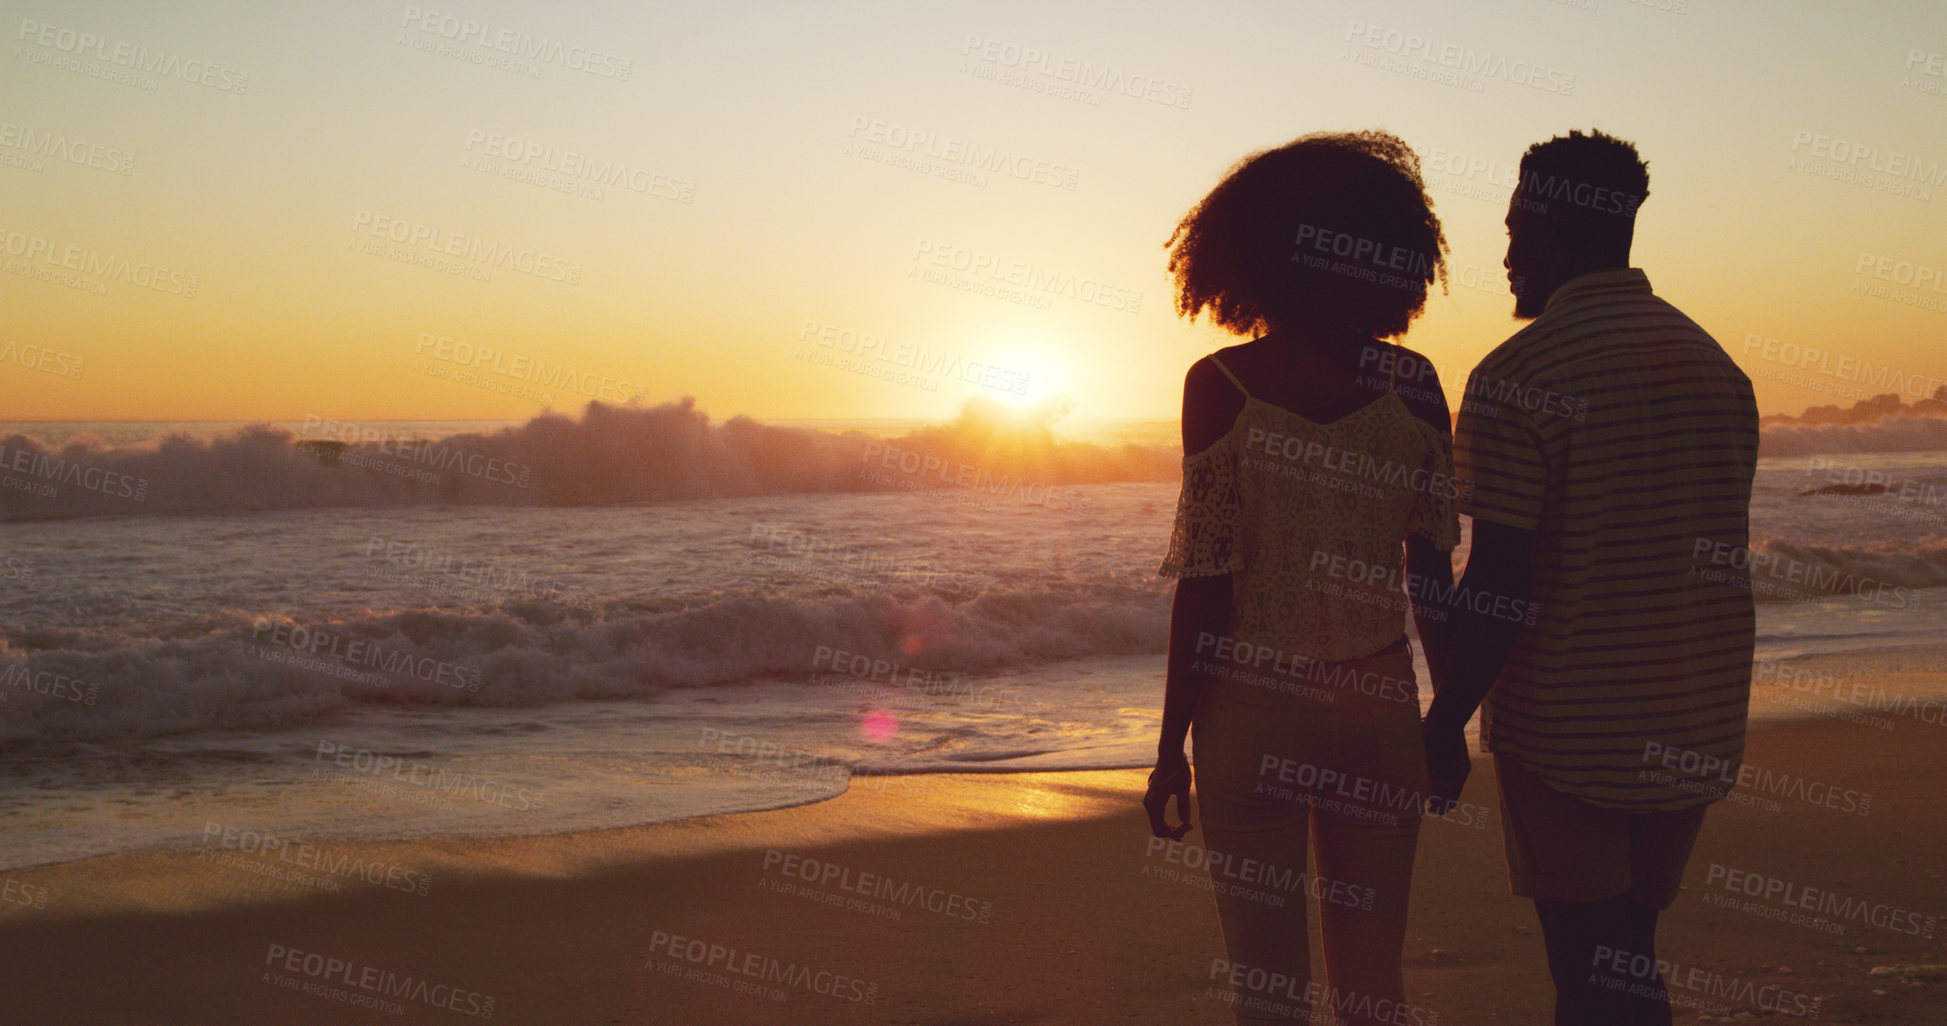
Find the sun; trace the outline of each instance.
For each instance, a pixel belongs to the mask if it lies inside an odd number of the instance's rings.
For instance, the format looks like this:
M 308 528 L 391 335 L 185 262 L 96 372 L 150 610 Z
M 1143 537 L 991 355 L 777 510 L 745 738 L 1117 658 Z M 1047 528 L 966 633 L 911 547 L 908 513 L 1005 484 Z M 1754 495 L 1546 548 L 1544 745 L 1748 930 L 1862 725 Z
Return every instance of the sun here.
M 989 365 L 984 370 L 978 392 L 1006 405 L 1021 408 L 1039 406 L 1057 397 L 1073 396 L 1074 379 L 1068 363 L 1053 345 L 1012 341 L 993 346 Z

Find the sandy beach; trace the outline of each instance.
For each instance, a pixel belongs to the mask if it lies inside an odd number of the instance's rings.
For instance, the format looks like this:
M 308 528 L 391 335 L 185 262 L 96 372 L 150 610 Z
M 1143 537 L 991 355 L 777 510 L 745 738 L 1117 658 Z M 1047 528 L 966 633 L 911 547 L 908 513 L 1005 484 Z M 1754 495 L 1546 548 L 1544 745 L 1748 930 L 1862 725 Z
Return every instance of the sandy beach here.
M 529 1024 L 1228 1023 L 1227 986 L 1212 964 L 1224 954 L 1195 831 L 1180 848 L 1151 842 L 1138 806 L 1142 772 L 943 775 L 859 780 L 843 797 L 813 805 L 616 830 L 529 838 L 385 844 L 322 841 L 269 854 L 217 837 L 207 852 L 118 855 L 6 874 L 0 921 L 6 1024 L 455 1023 L 470 1020 Z M 1916 707 L 1884 729 L 1832 719 L 1753 731 L 1747 761 L 1771 775 L 1714 808 L 1662 937 L 1680 1023 L 1730 1016 L 1860 1023 L 1937 1023 L 1946 954 L 1933 917 L 1947 908 L 1942 852 L 1947 816 L 1935 782 L 1947 775 L 1941 724 Z M 1507 893 L 1491 768 L 1477 758 L 1467 818 L 1423 827 L 1407 945 L 1408 1023 L 1545 1022 L 1551 998 L 1530 906 Z M 1883 664 L 1873 682 L 1899 692 L 1936 677 Z M 1934 967 L 1874 975 L 1876 967 Z

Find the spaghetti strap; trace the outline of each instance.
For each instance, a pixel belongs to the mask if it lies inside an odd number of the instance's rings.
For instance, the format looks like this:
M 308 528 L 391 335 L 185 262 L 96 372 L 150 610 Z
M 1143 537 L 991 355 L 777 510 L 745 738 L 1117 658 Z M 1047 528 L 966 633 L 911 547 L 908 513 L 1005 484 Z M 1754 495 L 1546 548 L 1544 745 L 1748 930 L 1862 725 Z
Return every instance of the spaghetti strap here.
M 1246 398 L 1250 398 L 1250 393 L 1241 382 L 1221 361 L 1216 355 L 1212 354 L 1209 358 L 1214 365 L 1231 381 Z

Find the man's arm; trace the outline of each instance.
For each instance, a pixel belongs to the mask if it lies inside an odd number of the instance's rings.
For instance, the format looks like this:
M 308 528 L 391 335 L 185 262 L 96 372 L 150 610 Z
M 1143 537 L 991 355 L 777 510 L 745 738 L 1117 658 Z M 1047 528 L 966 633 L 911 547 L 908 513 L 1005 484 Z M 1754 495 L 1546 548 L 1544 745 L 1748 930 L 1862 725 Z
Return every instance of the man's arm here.
M 1523 627 L 1520 620 L 1494 612 L 1526 609 L 1530 585 L 1530 532 L 1475 517 L 1470 555 L 1453 604 L 1444 674 L 1435 675 L 1436 693 L 1425 721 L 1424 731 L 1434 812 L 1443 812 L 1458 798 L 1471 766 L 1464 738 L 1465 726 L 1494 684 Z

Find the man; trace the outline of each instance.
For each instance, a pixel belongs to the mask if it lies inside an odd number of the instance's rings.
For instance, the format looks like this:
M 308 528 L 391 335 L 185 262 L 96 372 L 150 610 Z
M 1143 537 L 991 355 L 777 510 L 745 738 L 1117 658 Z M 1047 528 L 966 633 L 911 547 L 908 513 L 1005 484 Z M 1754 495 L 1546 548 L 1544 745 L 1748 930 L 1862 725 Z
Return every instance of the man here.
M 1643 271 L 1628 266 L 1636 208 L 1648 194 L 1648 171 L 1631 144 L 1604 134 L 1572 132 L 1527 150 L 1507 218 L 1509 280 L 1524 327 L 1486 357 L 1470 377 L 1456 427 L 1456 477 L 1472 488 L 1459 507 L 1473 522 L 1471 555 L 1456 594 L 1447 672 L 1424 724 L 1435 812 L 1457 799 L 1469 766 L 1462 730 L 1478 705 L 1501 796 L 1511 890 L 1534 900 L 1557 993 L 1556 1024 L 1670 1024 L 1667 990 L 1654 968 L 1632 976 L 1628 966 L 1654 966 L 1656 917 L 1673 901 L 1708 803 L 1723 796 L 1741 761 L 1755 636 L 1753 599 L 1736 566 L 1748 566 L 1748 507 L 1759 437 L 1750 381 L 1706 332 L 1653 292 Z

